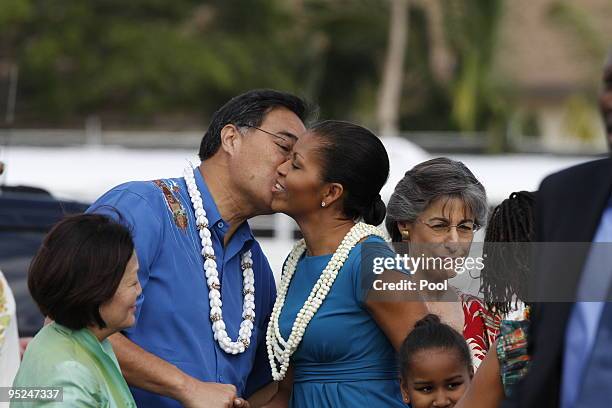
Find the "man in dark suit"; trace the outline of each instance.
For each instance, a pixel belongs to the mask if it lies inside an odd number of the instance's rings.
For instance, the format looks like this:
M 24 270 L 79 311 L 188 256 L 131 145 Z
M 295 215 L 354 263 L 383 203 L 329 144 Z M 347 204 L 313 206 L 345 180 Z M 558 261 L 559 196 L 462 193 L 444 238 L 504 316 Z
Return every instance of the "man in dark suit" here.
M 502 403 L 501 408 L 559 407 L 563 408 L 604 407 L 612 406 L 612 359 L 607 356 L 612 356 L 612 303 L 602 302 L 612 279 L 612 263 L 600 262 L 593 268 L 594 256 L 588 245 L 573 244 L 571 251 L 555 251 L 555 259 L 538 254 L 536 262 L 536 284 L 552 286 L 553 281 L 558 287 L 557 298 L 534 304 L 532 311 L 529 344 L 532 360 L 529 371 L 510 397 Z M 564 170 L 548 177 L 543 181 L 537 194 L 536 223 L 536 241 L 540 243 L 548 242 L 571 243 L 612 242 L 612 156 Z M 606 129 L 607 140 L 612 151 L 612 52 L 604 69 L 604 87 L 600 97 L 600 106 Z M 594 287 L 593 282 L 604 287 L 604 297 L 589 298 L 588 288 Z M 571 302 L 575 298 L 582 302 Z

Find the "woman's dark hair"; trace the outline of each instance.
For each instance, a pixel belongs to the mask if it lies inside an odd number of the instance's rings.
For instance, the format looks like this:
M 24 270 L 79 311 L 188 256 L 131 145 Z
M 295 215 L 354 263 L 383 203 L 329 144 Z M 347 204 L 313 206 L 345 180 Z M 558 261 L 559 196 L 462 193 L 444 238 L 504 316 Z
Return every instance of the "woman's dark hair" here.
M 397 226 L 398 221 L 411 223 L 415 222 L 419 215 L 434 201 L 443 197 L 451 198 L 456 197 L 461 199 L 473 214 L 475 223 L 483 227 L 486 220 L 487 206 L 486 192 L 483 186 L 474 175 L 462 162 L 440 157 L 420 163 L 407 172 L 402 180 L 397 184 L 387 206 L 387 217 L 385 224 L 393 242 L 399 242 L 403 239 Z
M 45 238 L 29 268 L 28 285 L 31 294 L 43 314 L 64 326 L 76 330 L 92 325 L 102 328 L 107 327 L 99 312 L 99 307 L 113 297 L 124 274 L 126 266 L 134 251 L 134 246 L 130 231 L 127 227 L 106 216 L 97 214 L 82 214 L 65 218 L 54 226 Z
M 472 365 L 471 355 L 467 344 L 463 336 L 450 326 L 441 322 L 439 316 L 432 314 L 428 314 L 416 323 L 414 328 L 405 339 L 399 351 L 400 373 L 404 380 L 409 377 L 410 369 L 414 355 L 419 351 L 439 348 L 451 350 L 455 350 L 462 363 L 471 371 Z
M 289 109 L 305 123 L 310 113 L 310 108 L 304 100 L 291 94 L 269 89 L 258 89 L 249 91 L 233 98 L 224 105 L 213 114 L 208 128 L 202 139 L 199 151 L 199 157 L 203 161 L 213 156 L 219 149 L 221 142 L 221 131 L 225 125 L 232 124 L 241 127 L 258 127 L 264 121 L 265 115 L 275 108 L 282 107 Z
M 389 159 L 385 147 L 379 138 L 366 128 L 348 122 L 327 120 L 314 125 L 310 130 L 323 141 L 321 149 L 322 177 L 325 182 L 341 184 L 344 188 L 343 197 L 343 211 L 346 216 L 355 219 L 362 218 L 367 224 L 378 225 L 383 221 L 386 212 L 385 205 L 379 193 L 386 182 L 389 174 Z
M 534 237 L 534 230 L 535 194 L 527 191 L 514 192 L 493 210 L 491 214 L 485 236 L 483 251 L 487 256 L 481 274 L 481 290 L 489 310 L 505 315 L 516 307 L 516 302 L 525 298 L 527 287 L 530 265 L 529 246 L 516 244 L 512 245 L 502 245 L 498 243 L 521 243 L 531 242 Z

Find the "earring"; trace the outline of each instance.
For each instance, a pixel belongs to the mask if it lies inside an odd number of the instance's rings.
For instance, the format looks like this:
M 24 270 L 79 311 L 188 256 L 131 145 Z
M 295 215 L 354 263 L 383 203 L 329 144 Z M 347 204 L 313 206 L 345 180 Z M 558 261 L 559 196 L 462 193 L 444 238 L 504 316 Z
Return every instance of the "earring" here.
M 322 203 L 321 201 L 321 207 L 325 207 L 326 205 L 327 204 L 323 201 Z
M 409 240 L 410 236 L 410 234 L 408 230 L 401 230 L 400 233 L 402 237 L 403 240 Z

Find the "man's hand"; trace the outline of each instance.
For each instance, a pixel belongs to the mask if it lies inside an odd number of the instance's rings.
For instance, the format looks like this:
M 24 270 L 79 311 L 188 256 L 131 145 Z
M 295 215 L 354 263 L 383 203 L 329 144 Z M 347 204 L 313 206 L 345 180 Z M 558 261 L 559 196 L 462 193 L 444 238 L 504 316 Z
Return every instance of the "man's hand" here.
M 249 408 L 251 407 L 250 403 L 246 400 L 241 398 L 235 398 L 233 407 L 236 408 Z
M 116 333 L 109 337 L 120 364 L 122 372 L 128 384 L 145 390 L 172 398 L 180 402 L 187 408 L 209 407 L 214 408 L 231 408 L 235 407 L 244 408 L 250 408 L 247 402 L 237 396 L 236 387 L 230 384 L 224 384 L 201 381 L 188 375 L 172 364 L 144 350 L 120 333 Z
M 241 408 L 248 407 L 248 405 L 235 405 L 236 401 L 245 401 L 238 398 L 236 394 L 236 386 L 229 384 L 222 384 L 218 383 L 204 382 L 195 379 L 191 379 L 180 400 L 185 408 L 232 408 L 236 406 Z

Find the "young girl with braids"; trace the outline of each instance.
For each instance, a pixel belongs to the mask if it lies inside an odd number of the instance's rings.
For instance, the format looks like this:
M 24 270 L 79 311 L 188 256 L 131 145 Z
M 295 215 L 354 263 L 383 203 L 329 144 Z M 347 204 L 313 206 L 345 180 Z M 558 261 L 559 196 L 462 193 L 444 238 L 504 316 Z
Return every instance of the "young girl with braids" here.
M 442 323 L 437 315 L 429 314 L 415 324 L 414 328 L 404 341 L 399 353 L 402 395 L 405 403 L 410 403 L 412 408 L 453 407 L 465 392 L 473 375 L 474 369 L 469 348 L 463 336 L 447 324 Z
M 491 310 L 507 317 L 501 322 L 498 339 L 487 354 L 467 392 L 455 408 L 497 408 L 504 397 L 510 395 L 514 386 L 526 373 L 529 367 L 530 358 L 527 352 L 529 317 L 529 306 L 522 303 L 526 290 L 529 272 L 529 258 L 524 251 L 529 246 L 519 244 L 532 241 L 534 236 L 534 223 L 535 193 L 523 191 L 513 193 L 494 210 L 490 218 L 485 239 L 484 252 L 488 255 L 485 267 L 481 272 L 482 282 L 481 287 L 486 303 Z M 523 314 L 522 319 L 510 320 L 508 317 L 515 317 L 520 310 Z M 503 245 L 499 243 L 514 243 L 511 245 Z
M 508 320 L 521 320 L 526 307 L 520 300 L 525 298 L 529 269 L 529 257 L 525 256 L 524 250 L 528 250 L 529 244 L 520 244 L 533 241 L 534 228 L 535 194 L 527 191 L 513 192 L 509 197 L 493 210 L 486 232 L 485 238 L 484 251 L 487 255 L 487 260 L 481 274 L 481 290 L 488 309 Z M 514 243 L 511 245 L 504 245 L 499 243 Z

